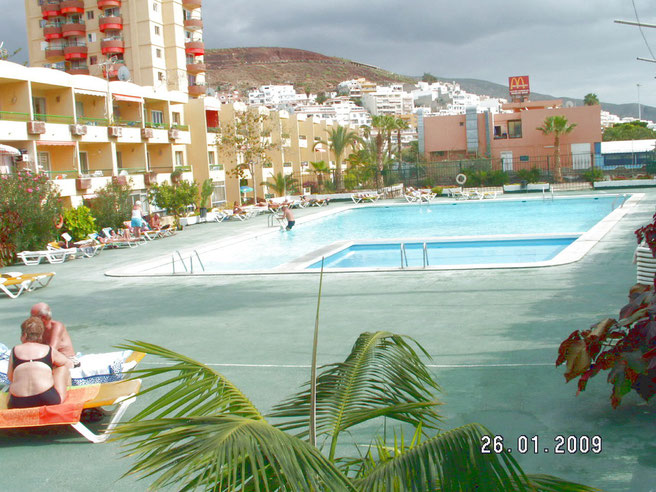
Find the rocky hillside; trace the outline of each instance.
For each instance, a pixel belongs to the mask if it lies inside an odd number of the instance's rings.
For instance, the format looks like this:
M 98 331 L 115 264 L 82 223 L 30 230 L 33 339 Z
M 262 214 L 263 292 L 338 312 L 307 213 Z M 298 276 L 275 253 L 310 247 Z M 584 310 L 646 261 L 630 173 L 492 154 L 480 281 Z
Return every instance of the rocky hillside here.
M 410 77 L 398 75 L 372 66 L 343 59 L 325 56 L 318 53 L 298 49 L 257 47 L 247 48 L 207 49 L 205 54 L 208 82 L 212 88 L 233 86 L 240 90 L 245 90 L 267 84 L 293 84 L 299 92 L 308 87 L 311 92 L 334 91 L 338 82 L 361 77 L 382 84 L 398 82 L 411 83 L 415 81 Z

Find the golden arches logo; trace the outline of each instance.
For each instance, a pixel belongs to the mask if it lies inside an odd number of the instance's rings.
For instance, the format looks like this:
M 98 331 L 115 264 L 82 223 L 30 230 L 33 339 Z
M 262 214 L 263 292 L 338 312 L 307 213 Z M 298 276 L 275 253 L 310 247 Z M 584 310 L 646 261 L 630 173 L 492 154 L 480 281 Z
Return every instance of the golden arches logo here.
M 529 81 L 528 76 L 514 76 L 509 78 L 509 88 L 511 92 L 516 91 L 529 91 Z

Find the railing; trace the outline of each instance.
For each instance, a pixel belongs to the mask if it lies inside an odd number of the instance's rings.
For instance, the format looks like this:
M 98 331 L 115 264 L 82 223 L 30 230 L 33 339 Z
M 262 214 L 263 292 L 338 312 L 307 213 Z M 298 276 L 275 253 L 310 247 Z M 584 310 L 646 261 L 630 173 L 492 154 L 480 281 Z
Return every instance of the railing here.
M 21 121 L 29 121 L 30 117 L 29 113 L 15 112 L 4 111 L 0 111 L 0 120 Z
M 129 174 L 133 174 L 146 173 L 149 171 L 144 167 L 135 167 L 129 168 L 125 167 L 121 167 L 120 169 L 119 167 L 119 171 L 127 171 L 128 173 Z
M 195 256 L 200 266 L 202 271 L 206 271 L 205 270 L 204 266 L 196 249 L 188 258 L 189 260 L 189 269 L 187 265 L 179 250 L 172 254 L 172 273 L 174 274 L 177 272 L 175 271 L 176 255 L 177 255 L 181 262 L 185 272 L 193 274 L 194 272 L 194 256 Z
M 615 210 L 617 202 L 620 201 L 619 208 L 623 208 L 623 207 L 628 197 L 627 193 L 616 197 L 613 201 L 611 205 L 611 211 Z
M 189 126 L 185 124 L 184 125 L 182 124 L 173 123 L 170 127 L 171 129 L 175 129 L 183 131 L 187 131 L 189 130 Z
M 108 118 L 96 118 L 80 116 L 77 119 L 77 123 L 92 126 L 108 126 Z
M 182 166 L 175 166 L 175 171 L 186 172 L 190 172 L 192 169 L 193 168 L 189 165 L 186 165 Z
M 71 116 L 54 115 L 46 114 L 34 114 L 34 119 L 38 121 L 42 121 L 50 123 L 70 124 L 74 122 L 74 118 Z
M 141 121 L 125 120 L 119 119 L 115 119 L 113 122 L 114 125 L 128 127 L 141 127 L 142 123 Z
M 429 264 L 428 251 L 427 244 L 425 241 L 423 244 L 423 268 L 425 268 L 431 264 Z
M 208 127 L 207 130 L 208 132 L 215 133 L 220 133 L 220 127 Z
M 169 129 L 169 125 L 165 123 L 160 123 L 148 122 L 149 121 L 145 122 L 145 128 L 162 129 Z
M 404 242 L 400 244 L 401 262 L 401 269 L 408 267 L 408 263 L 406 251 Z M 405 267 L 404 265 L 405 262 Z
M 210 171 L 222 171 L 224 168 L 223 164 L 216 164 L 214 165 L 210 165 L 209 168 Z

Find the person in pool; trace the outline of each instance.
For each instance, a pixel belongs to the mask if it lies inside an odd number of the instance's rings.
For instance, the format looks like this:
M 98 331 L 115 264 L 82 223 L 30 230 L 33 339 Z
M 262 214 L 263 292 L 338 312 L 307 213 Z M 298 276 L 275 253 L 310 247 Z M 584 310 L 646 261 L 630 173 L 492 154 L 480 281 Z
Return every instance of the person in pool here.
M 289 231 L 292 229 L 295 224 L 295 217 L 293 213 L 290 208 L 286 205 L 283 205 L 282 209 L 283 213 L 283 217 L 287 220 L 287 223 L 286 230 Z
M 21 326 L 21 343 L 12 349 L 8 367 L 8 378 L 10 382 L 8 408 L 26 408 L 47 405 L 56 405 L 65 401 L 67 393 L 67 387 L 71 382 L 70 369 L 73 365 L 72 361 L 57 350 L 42 342 L 44 327 L 43 321 L 39 317 L 32 316 L 23 322 Z

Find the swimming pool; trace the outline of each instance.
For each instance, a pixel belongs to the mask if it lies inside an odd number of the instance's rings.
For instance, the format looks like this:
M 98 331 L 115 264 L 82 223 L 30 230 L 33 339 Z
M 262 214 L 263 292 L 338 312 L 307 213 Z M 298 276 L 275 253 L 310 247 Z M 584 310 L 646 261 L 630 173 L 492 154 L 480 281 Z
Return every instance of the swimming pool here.
M 553 234 L 568 235 L 577 239 L 553 255 L 540 255 L 537 263 L 577 261 L 599 238 L 590 243 L 585 235 L 608 217 L 614 224 L 628 207 L 619 207 L 618 195 L 605 194 L 594 196 L 585 196 L 550 199 L 503 199 L 469 202 L 444 202 L 427 205 L 389 204 L 366 206 L 342 206 L 333 204 L 324 211 L 310 216 L 301 217 L 292 231 L 286 232 L 262 226 L 261 231 L 199 246 L 180 253 L 177 260 L 170 255 L 136 265 L 132 268 L 107 274 L 170 275 L 175 265 L 175 274 L 190 273 L 193 257 L 194 273 L 296 273 L 317 271 L 311 266 L 323 257 L 334 254 L 348 246 L 385 241 L 392 243 L 421 243 L 446 238 L 467 239 L 505 235 L 507 239 L 539 239 Z M 470 250 L 469 260 L 463 255 L 456 263 L 460 268 L 479 265 L 490 265 L 474 260 L 485 248 L 464 248 Z M 395 266 L 347 266 L 342 268 L 400 269 L 400 262 Z M 432 260 L 429 268 L 451 267 L 455 264 Z M 526 266 L 530 263 L 516 258 L 516 263 Z M 511 243 L 499 244 L 494 247 L 509 247 Z M 563 257 L 568 250 L 577 254 Z M 505 260 L 498 265 L 508 265 Z M 506 252 L 513 256 L 510 249 Z

